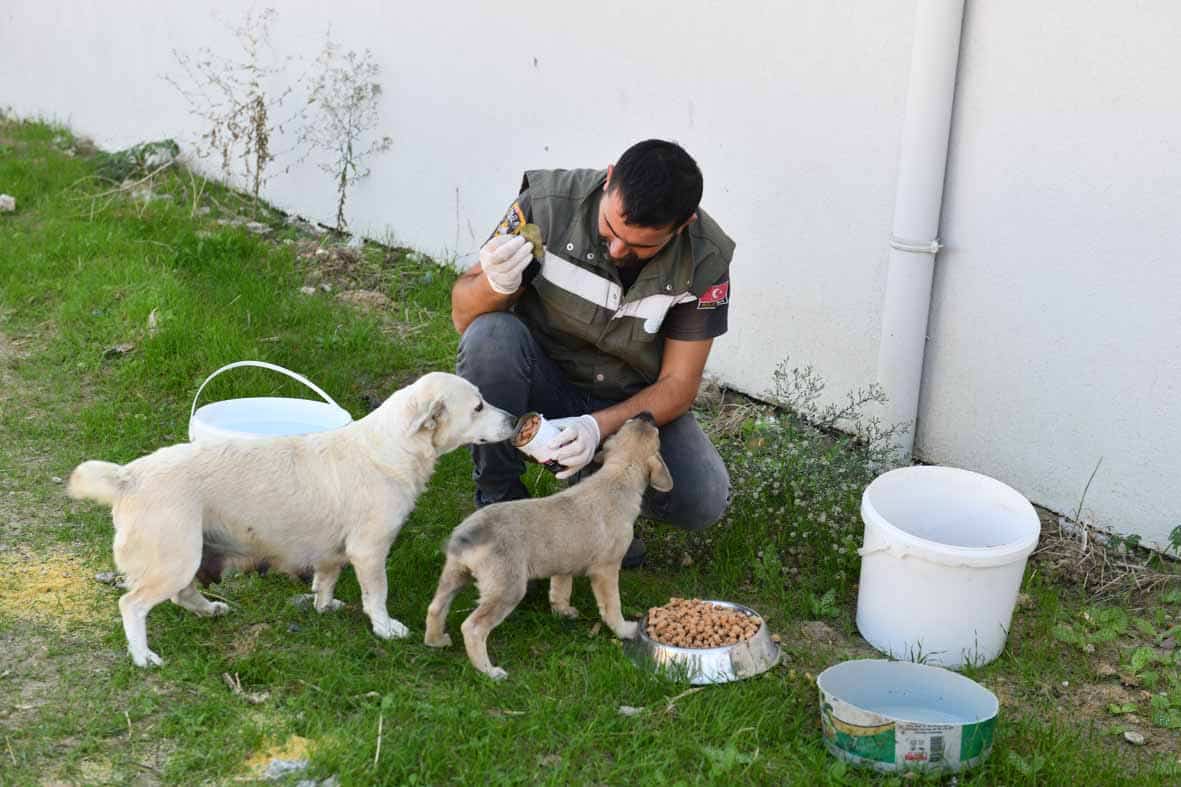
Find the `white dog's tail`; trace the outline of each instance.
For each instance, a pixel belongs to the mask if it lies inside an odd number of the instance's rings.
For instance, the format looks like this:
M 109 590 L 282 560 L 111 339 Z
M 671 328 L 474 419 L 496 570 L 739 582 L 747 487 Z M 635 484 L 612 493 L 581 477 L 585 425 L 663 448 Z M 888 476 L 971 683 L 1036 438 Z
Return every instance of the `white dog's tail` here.
M 103 461 L 85 461 L 75 469 L 69 479 L 66 491 L 69 496 L 76 499 L 89 499 L 111 506 L 120 495 L 125 483 L 125 476 L 121 465 Z

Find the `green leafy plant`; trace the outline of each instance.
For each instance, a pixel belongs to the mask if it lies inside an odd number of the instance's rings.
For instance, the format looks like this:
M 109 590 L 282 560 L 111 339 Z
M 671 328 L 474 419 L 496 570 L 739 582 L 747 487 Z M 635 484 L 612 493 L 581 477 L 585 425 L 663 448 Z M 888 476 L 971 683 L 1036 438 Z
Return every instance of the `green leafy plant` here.
M 754 566 L 754 575 L 760 591 L 776 598 L 781 598 L 784 593 L 784 566 L 775 544 L 767 544 L 760 551 Z
M 278 14 L 272 7 L 257 12 L 250 10 L 232 31 L 238 50 L 232 58 L 216 54 L 207 46 L 192 52 L 172 51 L 181 75 L 164 77 L 188 102 L 190 113 L 205 126 L 195 147 L 199 158 L 218 157 L 223 177 L 241 176 L 247 184 L 257 210 L 261 190 L 269 178 L 270 165 L 276 157 L 271 138 L 284 129 L 276 117 L 293 89 L 287 88 L 274 92 L 271 88 L 284 71 L 284 60 L 275 54 L 271 45 L 271 28 Z
M 734 743 L 730 742 L 724 748 L 711 746 L 706 746 L 702 749 L 710 763 L 710 771 L 711 777 L 718 777 L 726 775 L 739 766 L 748 765 L 754 761 L 754 756 L 738 750 Z
M 1181 691 L 1176 691 L 1154 695 L 1150 701 L 1152 712 L 1151 718 L 1154 725 L 1160 727 L 1168 729 L 1181 729 Z
M 758 582 L 771 584 L 772 550 L 788 576 L 804 571 L 835 591 L 830 602 L 835 605 L 856 576 L 859 564 L 858 548 L 863 527 L 859 515 L 860 496 L 866 485 L 897 459 L 893 443 L 901 428 L 884 428 L 869 411 L 886 400 L 879 386 L 862 387 L 833 402 L 826 395 L 825 382 L 812 367 L 791 367 L 785 359 L 773 375 L 774 388 L 765 395 L 776 407 L 749 408 L 747 417 L 724 433 L 713 435 L 730 471 L 733 487 L 741 492 L 734 495 L 729 520 L 755 524 L 755 530 L 744 532 L 745 543 L 734 548 L 756 551 L 746 544 L 759 544 L 764 556 L 751 555 L 748 565 L 759 561 L 765 565 L 751 569 Z
M 1010 750 L 1006 759 L 1009 765 L 1016 769 L 1021 774 L 1028 777 L 1034 777 L 1046 766 L 1046 760 L 1044 756 L 1039 754 L 1034 754 L 1028 759 L 1023 757 L 1015 751 Z
M 336 229 L 341 232 L 346 226 L 345 205 L 349 189 L 371 172 L 366 163 L 373 156 L 389 150 L 393 144 L 390 136 L 373 136 L 380 123 L 378 102 L 382 92 L 379 81 L 380 67 L 369 49 L 360 53 L 350 50 L 344 53 L 328 34 L 316 64 L 317 70 L 313 78 L 307 102 L 310 108 L 310 115 L 300 137 L 300 142 L 308 147 L 308 155 L 317 156 L 319 168 L 333 177 L 337 194 Z
M 1160 672 L 1156 669 L 1149 669 L 1154 666 L 1171 665 L 1173 661 L 1172 657 L 1163 654 L 1149 647 L 1141 646 L 1132 650 L 1129 655 L 1126 664 L 1130 674 L 1140 683 L 1148 689 L 1153 689 L 1159 684 L 1161 677 Z
M 808 599 L 809 609 L 814 619 L 832 618 L 837 616 L 836 589 L 830 589 L 818 597 L 812 593 L 808 593 Z
M 1122 715 L 1136 712 L 1138 707 L 1136 703 L 1132 702 L 1126 703 L 1112 703 L 1108 705 L 1108 712 L 1114 715 Z
M 1087 608 L 1079 616 L 1080 620 L 1076 624 L 1064 621 L 1058 623 L 1053 630 L 1055 638 L 1086 651 L 1093 650 L 1096 645 L 1112 642 L 1129 630 L 1130 619 L 1126 612 L 1118 607 Z

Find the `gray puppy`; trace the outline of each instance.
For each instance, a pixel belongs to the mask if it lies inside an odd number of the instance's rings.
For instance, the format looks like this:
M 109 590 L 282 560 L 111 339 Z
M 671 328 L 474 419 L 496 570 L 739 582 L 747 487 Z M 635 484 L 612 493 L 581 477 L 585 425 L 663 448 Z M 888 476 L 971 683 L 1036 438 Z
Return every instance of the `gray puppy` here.
M 659 432 L 650 413 L 628 420 L 618 432 L 608 439 L 596 459 L 603 466 L 591 477 L 550 497 L 493 504 L 475 512 L 454 530 L 448 544 L 446 562 L 426 620 L 425 644 L 445 648 L 452 643 L 445 631 L 446 617 L 455 595 L 474 580 L 480 592 L 479 605 L 461 626 L 467 653 L 474 667 L 498 681 L 508 674 L 491 663 L 487 651 L 487 637 L 525 597 L 528 580 L 551 577 L 549 597 L 552 609 L 562 617 L 575 618 L 579 612 L 569 604 L 574 576 L 589 576 L 602 621 L 621 639 L 634 638 L 638 625 L 622 618 L 618 584 L 620 564 L 632 540 L 635 520 L 640 513 L 643 494 L 649 485 L 661 492 L 672 490 L 673 482 L 659 451 Z

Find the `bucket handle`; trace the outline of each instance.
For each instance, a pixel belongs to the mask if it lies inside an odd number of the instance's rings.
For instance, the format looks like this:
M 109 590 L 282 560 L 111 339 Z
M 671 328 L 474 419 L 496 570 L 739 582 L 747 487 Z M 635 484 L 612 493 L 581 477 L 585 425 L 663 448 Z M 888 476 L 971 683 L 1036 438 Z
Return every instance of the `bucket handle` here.
M 297 373 L 278 365 L 260 361 L 244 360 L 225 365 L 208 376 L 198 389 L 194 398 L 190 415 L 190 419 L 194 416 L 199 398 L 206 385 L 217 376 L 226 371 L 240 367 L 256 367 L 266 369 L 280 373 L 303 384 L 317 394 L 329 404 L 339 409 L 344 409 L 322 389 L 303 376 Z
M 898 559 L 916 558 L 926 562 L 953 568 L 988 568 L 1002 563 L 982 562 L 971 562 L 960 559 L 910 551 L 903 547 L 899 547 L 893 544 L 885 544 L 872 547 L 862 547 L 858 549 L 859 556 L 863 558 L 875 554 L 885 552 Z M 1004 563 L 1013 562 L 1005 559 Z
M 884 552 L 898 559 L 904 559 L 912 557 L 917 557 L 927 562 L 955 568 L 960 567 L 968 567 L 967 563 L 950 559 L 943 559 L 929 555 L 919 555 L 908 551 L 904 548 L 897 548 L 891 544 L 885 544 L 872 547 L 862 547 L 858 549 L 859 556 L 863 558 L 875 554 Z

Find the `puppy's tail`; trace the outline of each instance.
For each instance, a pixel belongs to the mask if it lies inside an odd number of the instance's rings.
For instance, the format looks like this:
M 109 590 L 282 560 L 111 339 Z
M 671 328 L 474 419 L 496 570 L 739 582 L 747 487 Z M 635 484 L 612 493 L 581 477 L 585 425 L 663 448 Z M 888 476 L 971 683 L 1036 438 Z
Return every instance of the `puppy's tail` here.
M 126 480 L 123 467 L 113 463 L 93 460 L 84 462 L 75 469 L 68 480 L 66 491 L 71 498 L 93 500 L 111 506 L 122 493 Z

